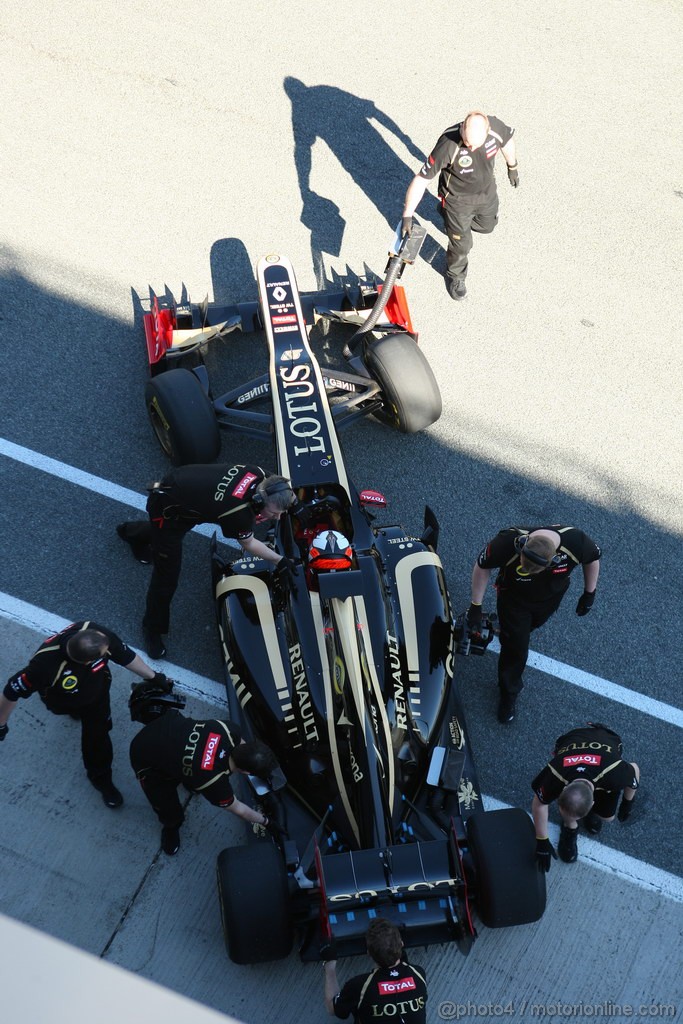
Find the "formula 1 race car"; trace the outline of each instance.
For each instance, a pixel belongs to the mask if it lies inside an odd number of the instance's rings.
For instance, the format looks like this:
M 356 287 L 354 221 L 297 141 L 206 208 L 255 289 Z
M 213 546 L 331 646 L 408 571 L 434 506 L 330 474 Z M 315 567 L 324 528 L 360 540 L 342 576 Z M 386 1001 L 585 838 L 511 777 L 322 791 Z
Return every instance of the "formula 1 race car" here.
M 320 319 L 357 328 L 343 349 L 349 368 L 322 372 L 321 391 L 332 401 L 335 426 L 340 429 L 362 416 L 372 414 L 405 433 L 418 432 L 437 420 L 442 410 L 441 396 L 431 368 L 417 343 L 404 290 L 398 282 L 406 265 L 415 261 L 426 233 L 417 223 L 410 238 L 395 237 L 383 284 L 367 278 L 344 282 L 341 290 L 298 294 L 290 267 L 291 286 L 280 285 L 278 265 L 289 266 L 277 256 L 265 256 L 265 265 L 273 272 L 265 275 L 262 298 L 269 297 L 264 309 L 272 319 L 270 327 L 283 353 L 294 350 L 299 318 L 306 334 Z M 220 449 L 219 427 L 234 428 L 254 436 L 272 437 L 279 414 L 273 415 L 273 355 L 270 372 L 213 399 L 203 358 L 208 346 L 228 337 L 235 329 L 245 333 L 263 329 L 270 321 L 263 314 L 263 302 L 248 302 L 227 306 L 213 303 L 179 304 L 150 292 L 150 309 L 143 318 L 151 377 L 145 392 L 148 413 L 161 446 L 175 465 L 215 461 Z M 309 449 L 323 452 L 327 448 L 325 435 L 316 433 L 319 416 L 303 400 L 312 384 L 298 384 L 310 371 L 297 369 L 297 359 L 291 359 L 292 376 L 282 394 L 282 412 L 291 434 L 308 442 Z
M 437 546 L 439 527 L 428 506 L 419 538 L 396 525 L 377 525 L 387 503 L 377 490 L 357 490 L 347 474 L 336 427 L 361 413 L 375 413 L 404 430 L 419 429 L 436 418 L 438 390 L 415 343 L 405 297 L 386 276 L 384 285 L 328 298 L 299 295 L 291 266 L 286 258 L 270 254 L 257 264 L 260 303 L 227 308 L 152 309 L 145 324 L 152 370 L 173 359 L 176 330 L 210 333 L 211 324 L 264 328 L 270 359 L 269 374 L 212 404 L 203 387 L 204 374 L 178 369 L 156 374 L 148 386 L 148 409 L 159 440 L 172 459 L 215 458 L 219 449 L 210 438 L 209 417 L 252 432 L 255 424 L 238 414 L 257 388 L 272 406 L 255 427 L 273 429 L 280 473 L 291 480 L 298 504 L 272 530 L 271 543 L 299 569 L 292 579 L 249 555 L 227 564 L 213 545 L 213 581 L 231 717 L 240 722 L 246 736 L 260 737 L 274 752 L 280 766 L 267 781 L 248 776 L 252 800 L 269 817 L 270 831 L 249 830 L 246 845 L 221 851 L 217 867 L 223 927 L 229 956 L 239 964 L 287 957 L 297 936 L 300 955 L 306 961 L 363 953 L 366 927 L 378 915 L 398 924 L 407 947 L 453 940 L 465 954 L 476 936 L 474 913 L 491 928 L 539 920 L 545 905 L 545 875 L 536 871 L 534 827 L 522 809 L 484 811 L 461 701 L 453 676 L 456 646 L 453 615 Z M 384 303 L 369 329 L 353 336 L 346 349 L 355 373 L 323 373 L 309 344 L 309 327 L 322 314 L 364 327 Z M 163 380 L 185 372 L 196 381 L 196 403 L 186 383 L 169 385 Z M 410 369 L 398 387 L 391 383 L 403 357 Z M 206 432 L 201 437 L 194 416 L 206 409 Z M 413 374 L 419 384 L 408 401 L 404 388 Z M 331 405 L 341 389 L 347 399 Z M 428 382 L 427 401 L 418 393 Z

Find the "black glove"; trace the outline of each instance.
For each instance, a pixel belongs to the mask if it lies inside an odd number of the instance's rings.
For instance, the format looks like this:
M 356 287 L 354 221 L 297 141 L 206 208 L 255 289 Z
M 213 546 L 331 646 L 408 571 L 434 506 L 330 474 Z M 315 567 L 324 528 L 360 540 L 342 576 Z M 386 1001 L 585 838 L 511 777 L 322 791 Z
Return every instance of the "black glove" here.
M 319 954 L 322 960 L 323 964 L 336 961 L 338 958 L 338 953 L 336 943 L 333 937 L 330 940 L 323 943 L 320 947 Z
M 0 726 L 0 742 L 4 741 L 9 731 L 8 724 L 4 724 Z
M 276 563 L 275 574 L 278 579 L 292 587 L 292 589 L 296 590 L 294 579 L 298 574 L 298 569 L 295 563 L 290 559 L 284 556 Z
M 302 502 L 297 500 L 288 508 L 288 514 L 296 517 L 304 528 L 309 521 L 311 516 L 311 510 Z
M 155 674 L 149 682 L 162 689 L 169 694 L 173 687 L 173 680 L 169 680 L 165 674 L 160 672 L 155 672 Z
M 264 826 L 265 828 L 276 840 L 285 837 L 287 834 L 287 830 L 276 821 L 271 819 L 266 816 Z
M 584 591 L 577 602 L 576 613 L 579 616 L 585 616 L 589 612 L 593 605 L 595 598 L 595 590 L 591 593 Z
M 412 233 L 413 223 L 413 219 L 412 215 L 410 216 L 403 216 L 401 222 L 401 238 L 410 237 Z
M 551 863 L 551 859 L 557 859 L 557 854 L 548 837 L 542 839 L 537 837 L 536 840 L 536 861 L 539 872 L 547 873 L 550 869 Z
M 623 795 L 622 797 L 617 815 L 619 822 L 623 822 L 627 821 L 632 811 L 635 798 L 628 800 Z
M 471 603 L 466 616 L 468 628 L 476 632 L 481 630 L 482 622 L 482 607 L 483 606 Z
M 507 172 L 509 181 L 513 188 L 517 188 L 519 185 L 519 175 L 516 162 L 514 165 L 508 165 Z

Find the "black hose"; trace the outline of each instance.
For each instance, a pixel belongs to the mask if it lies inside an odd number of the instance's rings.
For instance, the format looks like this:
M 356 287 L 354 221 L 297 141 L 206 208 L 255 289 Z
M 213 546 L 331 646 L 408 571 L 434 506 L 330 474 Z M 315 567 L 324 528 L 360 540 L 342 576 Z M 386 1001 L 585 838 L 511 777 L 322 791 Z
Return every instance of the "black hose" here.
M 357 330 L 348 342 L 348 349 L 352 351 L 356 348 L 361 338 L 372 330 L 378 321 L 392 293 L 403 262 L 400 256 L 393 256 L 389 261 L 384 282 L 370 313 L 365 321 Z

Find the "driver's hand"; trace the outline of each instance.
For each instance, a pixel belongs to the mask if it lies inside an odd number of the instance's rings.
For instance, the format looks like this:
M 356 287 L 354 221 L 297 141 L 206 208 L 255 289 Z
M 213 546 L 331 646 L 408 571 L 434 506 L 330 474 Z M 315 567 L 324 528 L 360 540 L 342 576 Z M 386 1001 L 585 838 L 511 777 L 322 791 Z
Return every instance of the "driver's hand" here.
M 401 238 L 410 237 L 412 233 L 413 223 L 413 219 L 412 215 L 402 217 L 401 226 Z

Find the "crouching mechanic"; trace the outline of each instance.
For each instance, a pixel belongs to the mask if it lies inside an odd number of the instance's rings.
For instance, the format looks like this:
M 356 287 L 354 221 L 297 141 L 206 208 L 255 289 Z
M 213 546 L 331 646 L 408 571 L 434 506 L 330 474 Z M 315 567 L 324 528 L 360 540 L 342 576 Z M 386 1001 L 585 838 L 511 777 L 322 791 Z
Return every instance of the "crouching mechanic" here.
M 532 814 L 536 830 L 536 856 L 539 870 L 548 872 L 552 858 L 557 856 L 548 836 L 548 805 L 556 799 L 562 820 L 558 850 L 560 858 L 568 864 L 578 859 L 578 822 L 582 821 L 587 831 L 594 835 L 600 832 L 604 821 L 614 821 L 615 813 L 621 823 L 630 817 L 640 776 L 637 764 L 622 760 L 623 744 L 618 734 L 600 723 L 589 723 L 558 738 L 552 758 L 531 783 L 533 791 Z M 623 796 L 617 812 L 620 792 Z
M 407 1024 L 425 1024 L 427 993 L 424 968 L 409 965 L 406 958 L 399 928 L 388 921 L 378 918 L 370 924 L 366 934 L 367 952 L 377 966 L 368 974 L 355 976 L 345 983 L 341 990 L 337 980 L 335 959 L 323 963 L 325 975 L 324 993 L 326 1009 L 330 1015 L 346 1020 L 353 1012 L 355 1024 L 369 1024 L 378 1020 L 401 1021 Z
M 474 631 L 482 624 L 482 603 L 492 568 L 496 568 L 497 612 L 500 624 L 500 653 L 498 665 L 499 704 L 498 719 L 502 724 L 511 722 L 515 716 L 517 698 L 523 687 L 522 675 L 527 661 L 531 632 L 545 623 L 558 608 L 570 584 L 570 573 L 580 563 L 583 571 L 584 589 L 576 606 L 577 616 L 585 616 L 593 606 L 599 572 L 600 549 L 591 538 L 580 530 L 570 526 L 554 525 L 547 527 L 513 527 L 501 530 L 480 552 L 472 572 L 471 604 L 467 613 L 467 624 Z
M 172 684 L 158 687 L 141 684 L 134 688 L 129 703 L 132 721 L 144 723 L 144 727 L 131 742 L 130 751 L 131 764 L 146 796 L 162 825 L 161 844 L 163 851 L 172 857 L 180 847 L 179 829 L 185 819 L 177 788 L 181 784 L 190 792 L 199 794 L 216 806 L 226 809 L 247 821 L 262 825 L 278 836 L 283 830 L 278 824 L 235 797 L 230 781 L 231 773 L 250 774 L 266 780 L 278 767 L 275 754 L 259 740 L 244 741 L 237 726 L 230 721 L 209 720 L 199 721 L 179 714 L 186 702 L 172 692 Z
M 45 640 L 31 658 L 27 666 L 10 678 L 0 698 L 0 740 L 4 740 L 9 730 L 7 722 L 19 699 L 27 699 L 37 692 L 49 711 L 57 715 L 68 715 L 81 721 L 81 745 L 82 757 L 88 778 L 95 789 L 99 791 L 106 806 L 116 808 L 122 805 L 123 797 L 112 781 L 113 748 L 109 734 L 112 727 L 110 704 L 111 674 L 107 664 L 111 660 L 144 679 L 162 683 L 167 679 L 163 674 L 157 673 L 112 631 L 91 621 L 83 621 L 71 625 Z
M 290 482 L 282 476 L 268 475 L 259 467 L 244 465 L 207 464 L 185 466 L 174 469 L 152 485 L 147 503 L 148 521 L 135 521 L 118 524 L 116 533 L 130 545 L 138 561 L 154 563 L 142 624 L 147 653 L 154 659 L 165 657 L 166 649 L 162 636 L 168 633 L 171 602 L 177 588 L 182 564 L 182 545 L 185 534 L 201 523 L 213 523 L 221 527 L 224 537 L 236 539 L 247 554 L 278 564 L 278 572 L 297 573 L 290 561 L 253 536 L 257 522 L 279 519 L 284 512 L 293 511 L 296 501 Z

